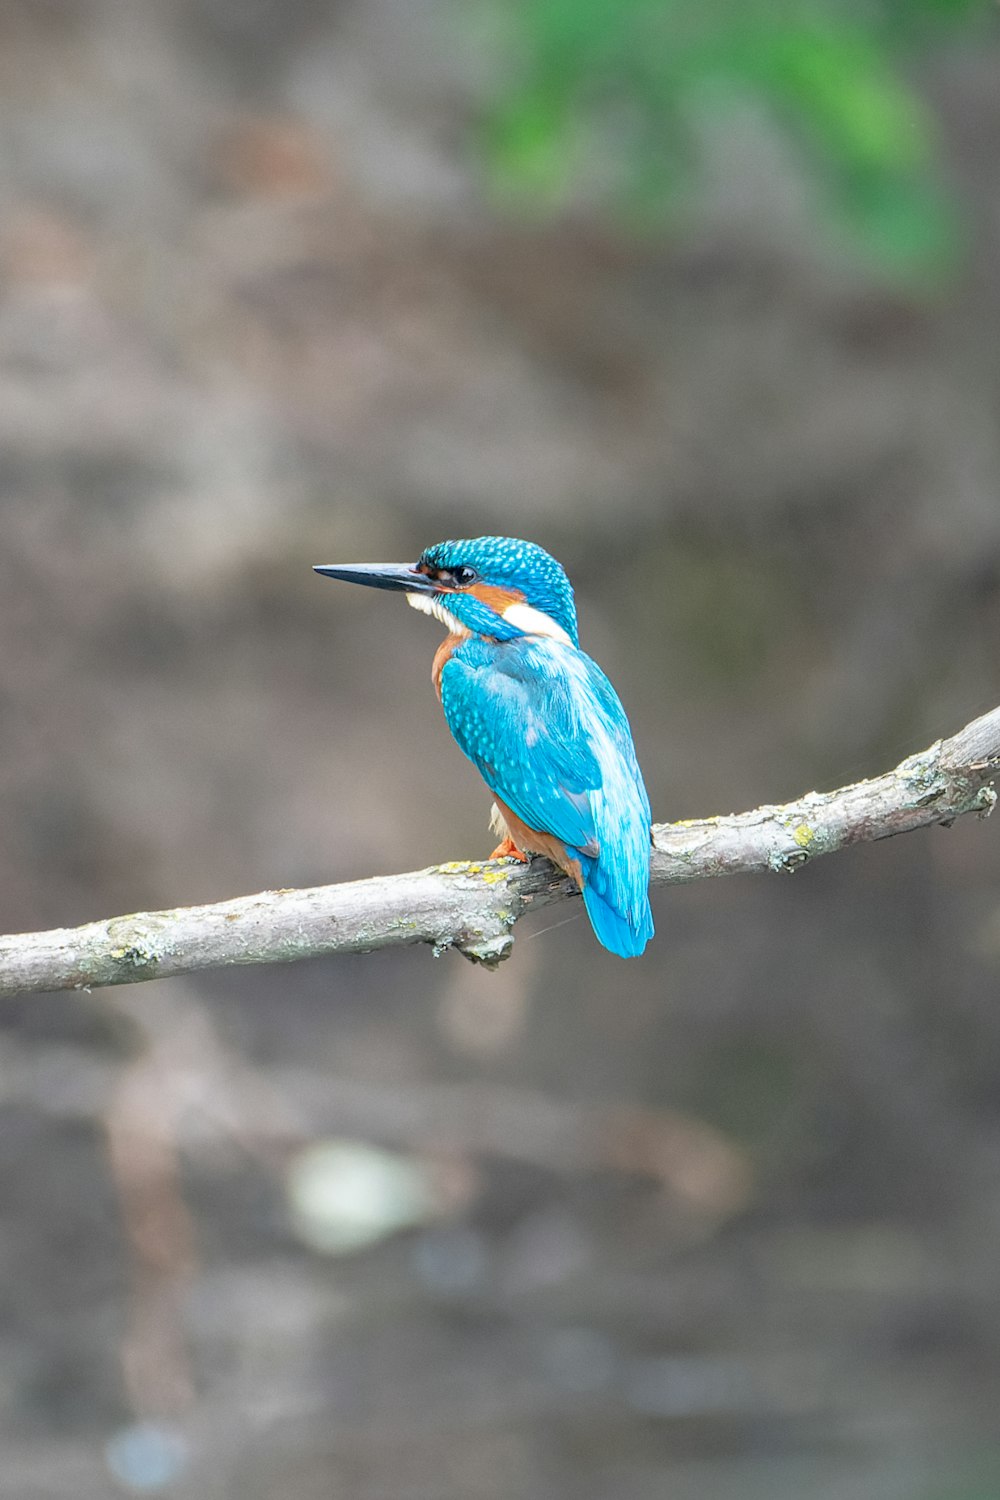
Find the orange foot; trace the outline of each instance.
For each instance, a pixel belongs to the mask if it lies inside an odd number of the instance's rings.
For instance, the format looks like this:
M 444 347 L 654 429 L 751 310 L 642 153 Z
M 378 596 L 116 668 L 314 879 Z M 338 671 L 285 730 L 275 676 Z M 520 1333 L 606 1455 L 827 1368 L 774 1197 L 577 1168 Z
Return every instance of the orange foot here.
M 511 838 L 507 835 L 488 857 L 492 860 L 504 858 L 510 858 L 523 863 L 529 862 L 529 856 L 518 848 Z

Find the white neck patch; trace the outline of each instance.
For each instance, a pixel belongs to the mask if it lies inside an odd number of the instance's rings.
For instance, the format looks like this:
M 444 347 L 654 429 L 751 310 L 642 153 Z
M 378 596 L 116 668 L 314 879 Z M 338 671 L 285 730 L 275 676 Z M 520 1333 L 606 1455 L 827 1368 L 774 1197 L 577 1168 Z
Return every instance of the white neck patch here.
M 439 620 L 452 635 L 467 636 L 471 634 L 467 627 L 443 605 L 439 598 L 429 594 L 407 592 L 406 602 L 415 609 Z
M 544 612 L 536 609 L 523 602 L 518 602 L 508 606 L 503 612 L 504 619 L 526 634 L 551 638 L 571 647 L 573 643 L 568 633 L 557 622 Z
M 567 632 L 549 615 L 522 602 L 517 602 L 506 606 L 501 617 L 514 627 L 528 635 L 551 638 L 569 646 L 574 645 Z M 406 597 L 407 603 L 415 609 L 437 619 L 446 627 L 450 634 L 467 637 L 473 633 L 461 621 L 446 608 L 441 599 L 433 595 L 407 592 Z

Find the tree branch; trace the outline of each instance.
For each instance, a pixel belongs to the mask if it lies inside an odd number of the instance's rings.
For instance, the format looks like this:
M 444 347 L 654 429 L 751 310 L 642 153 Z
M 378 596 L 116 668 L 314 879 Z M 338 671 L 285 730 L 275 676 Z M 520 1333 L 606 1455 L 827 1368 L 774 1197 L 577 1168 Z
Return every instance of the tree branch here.
M 474 961 L 494 966 L 512 952 L 514 923 L 525 913 L 574 895 L 573 884 L 540 858 L 525 866 L 499 862 L 456 862 L 411 873 L 310 889 L 270 891 L 215 904 L 124 916 L 79 927 L 0 938 L 0 995 L 129 983 L 236 964 L 283 962 L 330 953 L 368 952 L 384 947 L 428 943 L 437 954 L 453 946 Z M 818 855 L 936 823 L 947 825 L 963 813 L 989 814 L 997 798 L 990 784 L 1000 773 L 1000 709 L 995 709 L 952 736 L 909 758 L 887 774 L 828 793 L 811 792 L 793 802 L 737 814 L 654 826 L 651 871 L 654 883 L 676 883 L 725 874 L 794 871 Z

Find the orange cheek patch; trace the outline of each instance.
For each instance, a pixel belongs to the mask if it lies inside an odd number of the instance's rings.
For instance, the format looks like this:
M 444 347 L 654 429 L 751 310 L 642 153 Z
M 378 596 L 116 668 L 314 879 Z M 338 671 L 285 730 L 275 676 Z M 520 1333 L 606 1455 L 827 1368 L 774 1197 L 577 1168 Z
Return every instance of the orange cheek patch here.
M 510 605 L 525 603 L 525 595 L 519 589 L 507 589 L 493 585 L 481 583 L 473 584 L 467 591 L 501 616 Z

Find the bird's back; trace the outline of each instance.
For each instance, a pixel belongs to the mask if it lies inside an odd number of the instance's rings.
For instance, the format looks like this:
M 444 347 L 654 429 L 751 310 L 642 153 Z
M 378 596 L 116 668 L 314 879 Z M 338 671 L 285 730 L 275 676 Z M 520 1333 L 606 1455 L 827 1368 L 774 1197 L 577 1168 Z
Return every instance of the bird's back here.
M 622 957 L 639 955 L 654 932 L 649 902 L 650 809 L 626 716 L 614 689 L 597 664 L 571 643 L 532 635 L 499 642 L 473 636 L 459 643 L 440 669 L 440 693 L 448 724 L 459 746 L 477 766 L 490 788 L 527 828 L 551 836 L 566 853 L 562 865 L 580 878 L 586 908 L 599 941 Z

